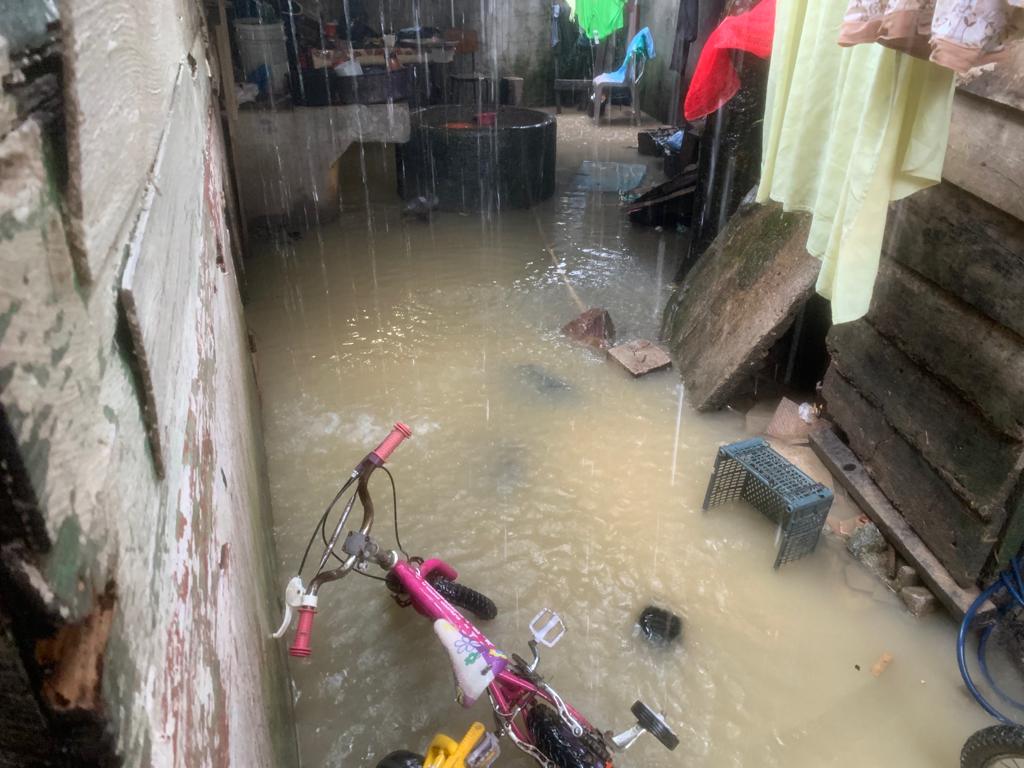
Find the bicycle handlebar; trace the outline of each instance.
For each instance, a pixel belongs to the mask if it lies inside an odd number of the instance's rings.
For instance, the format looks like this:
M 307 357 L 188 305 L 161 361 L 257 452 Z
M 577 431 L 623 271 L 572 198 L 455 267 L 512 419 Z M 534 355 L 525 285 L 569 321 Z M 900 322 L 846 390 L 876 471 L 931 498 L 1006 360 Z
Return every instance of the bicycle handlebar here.
M 387 461 L 393 451 L 406 439 L 412 436 L 412 431 L 407 425 L 401 422 L 396 422 L 391 432 L 378 446 L 372 453 L 383 463 Z
M 299 619 L 294 641 L 288 652 L 294 657 L 308 657 L 311 653 L 310 639 L 316 612 L 316 594 L 322 584 L 339 579 L 345 575 L 356 565 L 357 555 L 351 555 L 338 567 L 329 571 L 322 570 L 340 534 L 347 516 L 347 509 L 332 536 L 320 564 L 320 569 L 311 581 L 306 593 L 306 600 L 313 600 L 298 607 Z M 369 477 L 377 467 L 383 465 L 398 446 L 406 439 L 412 436 L 412 430 L 403 422 L 396 422 L 388 436 L 370 453 L 361 461 L 353 475 L 353 479 L 358 476 L 357 496 L 363 507 L 363 520 L 359 529 L 360 534 L 368 535 L 373 523 L 374 509 L 368 488 Z M 350 509 L 354 499 L 347 504 Z
M 299 615 L 298 625 L 293 643 L 289 649 L 289 654 L 294 657 L 305 658 L 312 654 L 310 641 L 316 612 L 316 608 L 312 606 L 303 606 L 298 609 Z

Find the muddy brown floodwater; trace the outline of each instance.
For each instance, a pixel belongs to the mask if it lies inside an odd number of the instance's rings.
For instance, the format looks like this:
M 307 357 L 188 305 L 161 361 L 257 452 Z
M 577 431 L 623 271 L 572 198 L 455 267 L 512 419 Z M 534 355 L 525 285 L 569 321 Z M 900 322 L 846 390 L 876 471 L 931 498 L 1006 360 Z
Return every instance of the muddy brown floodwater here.
M 577 312 L 566 281 L 586 305 L 609 308 L 621 339 L 656 336 L 681 235 L 630 226 L 618 209 L 617 194 L 580 191 L 573 177 L 583 159 L 637 162 L 633 129 L 594 129 L 576 114 L 559 123 L 558 188 L 555 197 L 535 209 L 486 218 L 441 213 L 430 224 L 400 218 L 400 204 L 387 184 L 349 190 L 342 218 L 294 240 L 267 242 L 248 263 L 248 320 L 255 335 L 282 586 L 293 573 L 312 526 L 355 462 L 401 418 L 415 430 L 390 463 L 398 483 L 401 538 L 410 553 L 445 558 L 499 606 L 499 618 L 480 627 L 501 647 L 525 655 L 528 621 L 543 607 L 559 610 L 570 630 L 558 647 L 542 654 L 541 672 L 600 728 L 625 728 L 636 697 L 664 711 L 682 741 L 672 754 L 648 737 L 618 761 L 623 766 L 954 766 L 963 740 L 986 720 L 961 687 L 954 659 L 955 626 L 943 615 L 915 621 L 881 585 L 873 590 L 836 540 L 825 539 L 815 554 L 774 573 L 774 529 L 753 510 L 737 506 L 700 512 L 717 445 L 749 436 L 744 417 L 731 411 L 706 415 L 679 408 L 680 384 L 671 371 L 636 381 L 592 351 L 567 344 L 557 329 Z M 290 660 L 301 753 L 304 766 L 371 766 L 391 749 L 424 747 L 437 730 L 459 735 L 474 718 L 492 724 L 485 700 L 468 712 L 454 703 L 450 668 L 428 622 L 391 602 L 381 583 L 352 575 L 323 589 L 310 660 Z M 633 635 L 636 615 L 651 602 L 671 608 L 685 618 L 684 641 L 672 650 L 651 650 Z M 375 480 L 379 537 L 391 543 L 390 491 L 383 475 Z M 366 151 L 368 176 L 385 175 L 385 152 Z M 504 741 L 503 767 L 533 765 Z M 886 650 L 896 659 L 877 680 L 868 670 Z M 539 231 L 555 246 L 553 260 Z

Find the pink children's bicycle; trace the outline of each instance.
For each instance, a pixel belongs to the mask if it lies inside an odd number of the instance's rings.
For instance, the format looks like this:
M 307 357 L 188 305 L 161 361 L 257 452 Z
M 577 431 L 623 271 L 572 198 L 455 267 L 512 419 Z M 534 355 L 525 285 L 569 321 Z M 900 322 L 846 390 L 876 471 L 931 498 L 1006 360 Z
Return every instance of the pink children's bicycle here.
M 395 537 L 404 559 L 395 551 L 385 550 L 370 534 L 374 520 L 374 508 L 369 489 L 370 477 L 412 431 L 399 422 L 385 440 L 359 463 L 318 522 L 297 573 L 287 587 L 285 618 L 275 637 L 282 637 L 292 622 L 292 609 L 298 609 L 298 627 L 289 653 L 297 658 L 311 655 L 311 638 L 320 587 L 356 571 L 364 574 L 372 563 L 386 571 L 385 583 L 399 605 L 410 606 L 430 620 L 453 665 L 457 701 L 469 708 L 486 692 L 495 718 L 495 728 L 464 761 L 468 768 L 490 766 L 499 751 L 497 738 L 505 736 L 540 765 L 550 768 L 610 768 L 614 754 L 631 747 L 646 730 L 671 751 L 679 740 L 661 716 L 638 700 L 631 709 L 637 723 L 619 734 L 600 731 L 555 691 L 538 672 L 539 646 L 553 647 L 566 632 L 559 615 L 547 609 L 531 621 L 531 661 L 503 653 L 455 608 L 460 608 L 485 620 L 494 618 L 498 610 L 489 598 L 457 582 L 457 571 L 441 560 L 409 557 L 402 547 L 397 526 L 397 494 L 389 471 L 395 502 Z M 302 579 L 302 570 L 318 532 L 325 546 L 315 574 L 306 586 Z M 361 526 L 346 535 L 339 552 L 335 551 L 357 498 L 364 510 Z M 354 483 L 356 488 L 328 539 L 327 525 L 332 509 Z

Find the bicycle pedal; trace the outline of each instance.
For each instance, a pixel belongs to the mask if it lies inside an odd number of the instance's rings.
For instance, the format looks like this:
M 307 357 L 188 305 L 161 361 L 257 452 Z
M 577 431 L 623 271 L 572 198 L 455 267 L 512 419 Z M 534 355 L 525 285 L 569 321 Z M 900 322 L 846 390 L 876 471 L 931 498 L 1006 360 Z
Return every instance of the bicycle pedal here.
M 563 637 L 567 629 L 559 614 L 549 609 L 542 609 L 533 619 L 530 623 L 529 628 L 536 642 L 549 648 L 553 648 Z
M 464 761 L 466 768 L 490 768 L 501 754 L 500 746 L 497 737 L 492 733 L 486 732 Z

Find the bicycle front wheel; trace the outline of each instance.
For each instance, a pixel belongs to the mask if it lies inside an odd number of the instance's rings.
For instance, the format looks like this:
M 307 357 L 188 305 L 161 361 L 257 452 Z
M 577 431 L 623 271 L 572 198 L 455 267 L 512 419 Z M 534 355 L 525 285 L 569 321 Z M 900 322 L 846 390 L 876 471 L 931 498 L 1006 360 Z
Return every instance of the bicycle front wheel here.
M 472 613 L 481 620 L 492 620 L 497 616 L 498 610 L 495 604 L 491 599 L 479 592 L 465 585 L 438 576 L 428 580 L 432 587 L 449 603 Z

